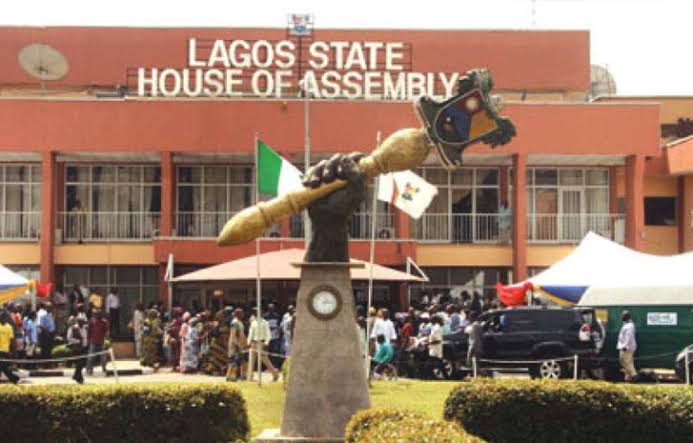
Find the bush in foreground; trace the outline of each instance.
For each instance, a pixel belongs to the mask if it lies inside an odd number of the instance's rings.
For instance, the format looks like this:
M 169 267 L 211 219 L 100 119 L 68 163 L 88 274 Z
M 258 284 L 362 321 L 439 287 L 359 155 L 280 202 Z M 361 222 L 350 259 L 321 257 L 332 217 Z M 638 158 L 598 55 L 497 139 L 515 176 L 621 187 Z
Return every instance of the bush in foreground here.
M 461 385 L 451 392 L 445 403 L 445 418 L 460 424 L 468 431 L 495 443 L 525 441 L 538 442 L 676 442 L 690 441 L 693 434 L 693 389 L 669 386 L 652 387 L 610 384 L 598 382 L 551 382 L 513 381 L 504 379 L 500 380 L 479 381 Z
M 0 426 L 5 432 L 0 441 L 7 442 L 49 441 L 70 443 L 90 441 L 102 443 L 119 442 L 227 442 L 248 441 L 250 428 L 245 401 L 235 388 L 221 384 L 217 385 L 184 385 L 158 384 L 154 385 L 60 386 L 6 386 L 0 388 Z
M 384 443 L 393 442 L 398 443 L 402 442 L 411 443 L 483 443 L 483 440 L 469 435 L 457 424 L 427 417 L 420 414 L 407 411 L 390 409 L 362 411 L 353 416 L 347 427 L 346 436 L 346 443 Z

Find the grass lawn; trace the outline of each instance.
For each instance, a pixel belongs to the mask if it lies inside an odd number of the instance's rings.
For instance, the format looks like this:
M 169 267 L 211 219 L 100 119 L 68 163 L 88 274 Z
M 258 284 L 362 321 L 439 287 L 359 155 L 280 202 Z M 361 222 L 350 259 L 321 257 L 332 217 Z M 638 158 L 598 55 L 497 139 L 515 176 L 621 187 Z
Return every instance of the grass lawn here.
M 436 382 L 408 381 L 383 381 L 373 382 L 370 392 L 372 407 L 393 407 L 414 410 L 431 416 L 435 418 L 442 418 L 444 402 L 450 390 L 460 382 Z M 243 394 L 247 402 L 253 438 L 266 428 L 279 428 L 281 420 L 285 392 L 282 383 L 269 383 L 259 387 L 254 383 L 239 383 L 235 385 Z

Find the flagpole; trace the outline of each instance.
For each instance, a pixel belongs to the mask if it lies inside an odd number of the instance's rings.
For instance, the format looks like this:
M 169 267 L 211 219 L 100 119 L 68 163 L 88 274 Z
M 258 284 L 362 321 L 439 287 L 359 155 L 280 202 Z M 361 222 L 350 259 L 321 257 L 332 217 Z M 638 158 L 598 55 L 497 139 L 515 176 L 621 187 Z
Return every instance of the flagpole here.
M 370 257 L 369 259 L 370 265 L 369 272 L 368 295 L 366 325 L 366 346 L 365 359 L 367 378 L 370 379 L 370 357 L 369 353 L 370 333 L 370 323 L 368 322 L 368 318 L 372 304 L 373 290 L 373 274 L 375 250 L 375 237 L 377 212 L 377 204 L 378 188 L 380 180 L 379 176 L 377 176 L 374 184 L 372 205 L 371 222 Z M 376 148 L 380 146 L 381 138 L 381 134 L 378 130 L 376 138 Z
M 260 237 L 255 239 L 256 259 L 256 301 L 257 305 L 256 314 L 256 343 L 255 347 L 257 356 L 258 385 L 262 387 L 261 356 L 259 346 L 259 337 L 261 313 L 261 281 L 260 258 Z M 255 199 L 256 205 L 259 201 L 259 175 L 258 152 L 258 136 L 256 131 L 254 141 L 255 177 Z

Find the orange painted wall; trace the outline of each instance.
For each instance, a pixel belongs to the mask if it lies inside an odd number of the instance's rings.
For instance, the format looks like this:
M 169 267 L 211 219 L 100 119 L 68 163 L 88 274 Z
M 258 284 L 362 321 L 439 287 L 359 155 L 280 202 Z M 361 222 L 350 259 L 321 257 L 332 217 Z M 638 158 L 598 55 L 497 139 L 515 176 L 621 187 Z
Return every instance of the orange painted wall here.
M 11 151 L 111 151 L 252 152 L 254 133 L 258 133 L 265 141 L 286 151 L 303 152 L 304 132 L 303 120 L 304 110 L 302 101 L 217 100 L 183 101 L 57 101 L 0 99 L 0 150 Z M 570 154 L 636 154 L 653 155 L 659 151 L 658 109 L 655 105 L 545 104 L 512 104 L 503 111 L 513 119 L 519 129 L 517 137 L 508 145 L 495 150 L 479 145 L 470 148 L 469 152 L 483 153 Z M 378 130 L 386 135 L 398 129 L 419 126 L 410 103 L 388 102 L 320 101 L 311 104 L 311 143 L 315 152 L 342 152 L 371 147 Z M 623 125 L 622 112 L 628 115 L 629 125 Z
M 644 230 L 645 234 L 645 238 L 643 241 L 643 252 L 660 255 L 673 255 L 679 253 L 678 246 L 678 226 L 645 226 Z
M 40 248 L 38 243 L 3 243 L 0 247 L 0 263 L 4 265 L 40 265 Z
M 682 229 L 684 250 L 689 251 L 693 250 L 693 176 L 686 176 L 684 179 L 684 191 L 686 197 L 683 202 L 683 224 Z
M 528 267 L 547 267 L 552 265 L 572 252 L 576 247 L 572 245 L 529 245 L 527 249 L 527 263 Z
M 452 31 L 412 30 L 334 30 L 316 29 L 312 39 L 327 41 L 359 41 L 402 42 L 412 44 L 413 71 L 448 72 L 462 72 L 475 67 L 486 66 L 493 72 L 496 87 L 500 89 L 531 90 L 586 90 L 589 86 L 590 43 L 588 31 L 488 31 L 468 30 Z M 50 45 L 62 52 L 70 62 L 70 73 L 56 85 L 104 85 L 125 84 L 125 68 L 150 67 L 184 67 L 187 63 L 187 38 L 205 39 L 284 40 L 287 36 L 286 28 L 181 28 L 33 27 L 1 27 L 0 32 L 0 64 L 3 68 L 0 83 L 27 83 L 36 81 L 21 70 L 17 62 L 17 53 L 25 45 L 38 42 Z
M 495 267 L 512 267 L 512 250 L 510 246 L 487 245 L 480 245 L 432 244 L 419 244 L 417 247 L 418 265 L 432 267 L 439 266 L 451 267 L 472 266 Z
M 154 265 L 158 264 L 154 259 L 154 247 L 150 244 L 114 244 L 109 244 L 57 245 L 54 250 L 55 265 Z
M 662 177 L 646 176 L 644 182 L 644 192 L 645 196 L 674 196 L 674 197 L 678 195 L 677 181 L 676 177 Z
M 660 118 L 662 124 L 667 124 L 676 123 L 679 118 L 689 118 L 693 117 L 693 97 L 687 96 L 676 97 L 656 96 L 639 96 L 623 97 L 616 96 L 612 97 L 600 97 L 598 101 L 603 102 L 634 103 L 660 103 Z

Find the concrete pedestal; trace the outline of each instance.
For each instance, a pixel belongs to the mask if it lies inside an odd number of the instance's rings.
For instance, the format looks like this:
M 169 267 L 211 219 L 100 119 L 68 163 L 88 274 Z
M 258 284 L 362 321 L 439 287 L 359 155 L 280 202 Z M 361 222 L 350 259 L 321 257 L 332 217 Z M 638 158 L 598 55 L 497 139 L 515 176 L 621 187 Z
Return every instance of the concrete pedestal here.
M 296 304 L 296 321 L 291 351 L 288 384 L 281 429 L 278 436 L 270 431 L 255 441 L 264 442 L 327 442 L 331 443 L 343 441 L 346 424 L 357 411 L 371 407 L 364 363 L 356 324 L 350 268 L 358 265 L 347 263 L 301 263 L 301 281 Z M 315 289 L 328 284 L 335 289 L 342 301 L 341 308 L 335 317 L 328 320 L 318 319 L 309 309 L 309 298 Z

